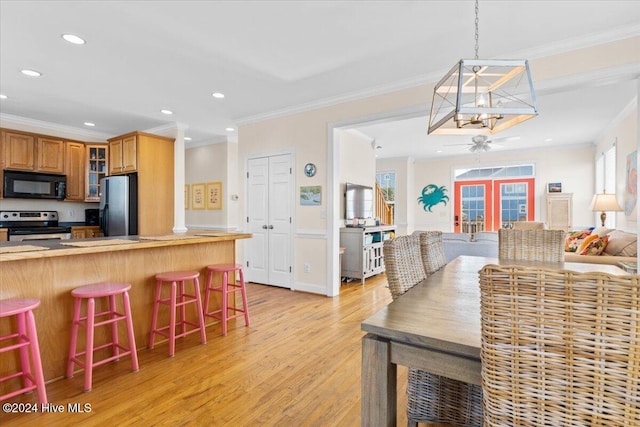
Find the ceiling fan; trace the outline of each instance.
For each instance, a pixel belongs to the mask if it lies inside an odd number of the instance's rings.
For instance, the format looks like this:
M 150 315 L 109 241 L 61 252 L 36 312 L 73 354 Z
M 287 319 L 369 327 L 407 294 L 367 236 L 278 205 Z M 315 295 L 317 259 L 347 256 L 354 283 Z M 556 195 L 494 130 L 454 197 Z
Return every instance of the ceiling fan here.
M 493 146 L 499 146 L 495 143 L 513 141 L 521 139 L 519 136 L 506 137 L 494 139 L 490 139 L 485 135 L 476 135 L 471 138 L 472 143 L 462 144 L 452 144 L 455 145 L 461 145 L 470 146 L 469 150 L 474 153 L 485 152 L 489 151 L 492 147 L 493 144 L 496 144 Z

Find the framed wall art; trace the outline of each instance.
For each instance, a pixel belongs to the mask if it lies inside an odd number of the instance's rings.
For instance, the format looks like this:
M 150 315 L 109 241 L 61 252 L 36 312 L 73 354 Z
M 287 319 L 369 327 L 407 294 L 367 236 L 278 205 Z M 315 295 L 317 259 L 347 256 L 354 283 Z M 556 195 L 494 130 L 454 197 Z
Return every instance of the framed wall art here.
M 192 184 L 192 209 L 197 210 L 205 209 L 205 183 L 198 183 L 196 184 Z
M 558 193 L 562 192 L 562 184 L 560 183 L 548 183 L 548 193 Z
M 207 209 L 212 210 L 222 210 L 222 182 L 211 182 L 207 184 L 207 199 L 206 201 Z
M 300 205 L 305 206 L 317 206 L 321 205 L 322 186 L 300 186 Z

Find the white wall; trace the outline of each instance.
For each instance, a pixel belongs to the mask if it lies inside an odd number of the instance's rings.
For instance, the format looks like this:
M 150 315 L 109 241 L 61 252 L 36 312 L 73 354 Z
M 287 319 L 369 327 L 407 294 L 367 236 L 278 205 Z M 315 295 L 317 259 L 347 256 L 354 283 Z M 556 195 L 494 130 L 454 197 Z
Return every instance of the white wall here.
M 600 155 L 606 150 L 615 142 L 616 146 L 616 195 L 620 206 L 624 209 L 628 196 L 625 190 L 627 183 L 627 158 L 629 154 L 639 149 L 640 141 L 637 118 L 638 114 L 637 101 L 622 112 L 618 119 L 603 135 L 598 141 L 594 156 Z M 638 204 L 636 199 L 635 207 L 628 215 L 624 212 L 607 213 L 607 215 L 615 215 L 616 219 L 616 228 L 631 232 L 638 232 Z M 592 213 L 592 221 L 599 223 L 599 213 Z M 638 183 L 636 179 L 636 193 Z M 637 162 L 635 166 L 637 171 L 638 166 Z
M 369 186 L 373 188 L 375 184 L 376 164 L 375 160 L 374 149 L 371 144 L 371 139 L 355 131 L 349 130 L 339 130 L 340 168 L 339 172 L 340 190 L 340 218 L 345 219 L 345 200 L 344 195 L 346 182 Z
M 185 184 L 189 185 L 192 193 L 192 185 L 198 183 L 204 183 L 206 189 L 206 183 L 222 181 L 222 210 L 194 210 L 190 199 L 189 207 L 186 211 L 185 220 L 187 228 L 220 229 L 227 229 L 229 221 L 227 214 L 230 208 L 230 199 L 228 169 L 229 145 L 236 144 L 224 142 L 185 149 Z M 235 172 L 232 180 L 238 179 Z M 237 188 L 232 185 L 233 191 L 237 192 Z M 233 206 L 237 206 L 237 202 L 233 202 Z M 234 229 L 236 224 L 232 224 Z
M 478 159 L 474 154 L 464 158 L 455 158 L 432 160 L 415 160 L 413 181 L 415 186 L 413 194 L 408 194 L 408 203 L 415 216 L 415 222 L 409 225 L 409 232 L 415 229 L 453 231 L 454 202 L 453 191 L 453 173 L 455 169 L 527 164 L 533 164 L 535 168 L 536 188 L 535 208 L 534 212 L 536 221 L 546 222 L 546 188 L 548 182 L 562 182 L 564 192 L 573 194 L 573 225 L 592 225 L 592 212 L 588 210 L 593 194 L 593 148 L 587 144 L 574 148 L 547 149 L 543 152 L 539 150 L 524 150 L 481 153 Z M 446 187 L 449 200 L 447 204 L 439 204 L 433 207 L 431 212 L 427 211 L 418 203 L 417 198 L 426 184 L 433 184 Z

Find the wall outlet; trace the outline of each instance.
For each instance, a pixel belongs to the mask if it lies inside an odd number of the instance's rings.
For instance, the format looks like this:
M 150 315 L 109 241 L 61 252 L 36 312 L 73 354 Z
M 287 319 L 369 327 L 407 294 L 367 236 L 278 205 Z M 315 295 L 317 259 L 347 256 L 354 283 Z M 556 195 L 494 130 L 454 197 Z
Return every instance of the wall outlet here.
M 69 217 L 73 217 L 74 215 L 74 211 L 72 210 L 70 210 L 67 212 L 68 216 Z
M 306 273 L 310 273 L 310 271 L 311 267 L 309 262 L 305 262 L 304 265 L 304 272 Z

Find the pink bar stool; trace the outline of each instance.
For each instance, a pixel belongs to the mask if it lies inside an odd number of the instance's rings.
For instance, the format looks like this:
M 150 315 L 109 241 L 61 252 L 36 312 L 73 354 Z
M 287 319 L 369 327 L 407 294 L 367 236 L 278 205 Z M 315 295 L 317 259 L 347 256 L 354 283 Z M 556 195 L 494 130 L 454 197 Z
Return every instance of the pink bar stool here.
M 206 345 L 206 338 L 199 283 L 199 272 L 195 271 L 174 271 L 162 273 L 156 275 L 156 287 L 149 345 L 150 350 L 154 347 L 155 335 L 158 334 L 169 339 L 169 356 L 173 358 L 175 351 L 175 339 L 200 330 L 201 343 Z M 162 327 L 157 327 L 157 322 L 158 312 L 160 304 L 168 305 L 170 310 L 170 320 L 169 325 Z M 187 320 L 185 306 L 195 302 L 198 320 L 197 324 Z M 161 298 L 162 286 L 164 282 L 171 283 L 171 288 L 169 297 L 165 298 Z M 185 294 L 185 281 L 192 280 L 193 284 L 193 295 Z M 179 309 L 179 321 L 176 321 L 176 310 Z M 175 333 L 178 327 L 180 328 L 180 333 Z M 186 328 L 191 325 L 191 329 Z
M 132 286 L 128 283 L 106 282 L 83 286 L 75 289 L 71 293 L 74 298 L 74 308 L 69 355 L 66 375 L 68 379 L 74 376 L 74 364 L 84 368 L 85 375 L 84 382 L 84 391 L 89 392 L 92 386 L 92 376 L 93 368 L 129 355 L 132 361 L 132 369 L 135 373 L 139 368 L 128 292 Z M 94 341 L 94 333 L 96 328 L 105 325 L 111 325 L 111 342 L 95 346 Z M 125 347 L 119 343 L 117 324 L 119 320 L 124 320 L 126 324 L 129 348 Z M 86 329 L 86 347 L 84 351 L 77 351 L 77 340 L 80 325 Z M 94 351 L 112 347 L 112 356 L 94 362 Z M 95 313 L 95 298 L 108 298 L 108 309 Z M 116 295 L 122 295 L 123 307 L 124 314 L 118 312 L 116 305 Z M 83 299 L 87 301 L 86 316 L 81 316 L 81 308 Z
M 0 400 L 5 400 L 23 393 L 29 392 L 35 389 L 40 403 L 47 403 L 47 399 L 38 340 L 33 310 L 40 305 L 40 301 L 36 299 L 9 299 L 0 301 L 0 318 L 16 316 L 17 332 L 6 335 L 0 337 L 0 341 L 13 341 L 14 343 L 0 348 L 0 353 L 19 349 L 20 355 L 20 371 L 0 378 L 0 383 L 16 378 L 21 377 L 23 387 L 18 390 L 1 395 Z M 33 370 L 30 368 L 33 363 Z M 29 358 L 29 349 L 31 354 Z
M 247 298 L 242 266 L 239 264 L 214 264 L 207 267 L 208 271 L 204 304 L 205 316 L 221 320 L 223 337 L 227 335 L 227 321 L 237 317 L 244 316 L 246 326 L 250 326 Z M 217 292 L 221 292 L 221 308 L 207 313 L 211 291 Z M 242 308 L 230 307 L 228 303 L 228 296 L 236 292 L 240 292 L 242 299 Z M 222 273 L 222 283 L 217 285 L 212 284 L 214 273 Z M 235 274 L 236 270 L 239 274 L 239 280 L 235 283 L 229 283 L 229 273 Z

